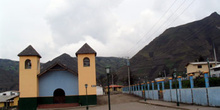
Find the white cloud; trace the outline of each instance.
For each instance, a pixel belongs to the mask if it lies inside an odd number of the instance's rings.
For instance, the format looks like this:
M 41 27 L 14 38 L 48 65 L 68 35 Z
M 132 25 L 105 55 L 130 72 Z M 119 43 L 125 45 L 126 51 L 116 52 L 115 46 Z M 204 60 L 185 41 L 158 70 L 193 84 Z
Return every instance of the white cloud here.
M 50 14 L 50 11 L 48 12 L 47 21 L 50 26 L 51 30 L 53 34 L 54 42 L 59 45 L 62 45 L 72 43 L 76 43 L 80 41 L 81 40 L 86 40 L 82 38 L 84 37 L 82 36 L 89 35 L 93 37 L 93 38 L 98 39 L 103 42 L 106 42 L 106 38 L 114 32 L 116 27 L 115 26 L 115 19 L 110 12 L 111 6 L 113 4 L 106 4 L 111 1 L 105 2 L 102 1 L 104 0 L 100 0 L 90 1 L 91 0 L 85 1 L 77 0 L 73 1 L 67 0 L 66 3 L 62 3 L 61 7 L 52 5 L 54 6 L 52 7 L 57 7 L 52 10 L 51 11 L 52 14 Z M 57 13 L 54 13 L 54 9 L 55 11 Z M 53 5 L 53 1 L 51 1 L 52 3 Z M 65 6 L 65 8 L 62 7 Z M 58 11 L 55 10 L 60 10 Z
M 164 1 L 158 0 L 151 1 L 141 0 L 69 0 L 45 0 L 31 1 L 23 0 L 19 1 L 15 0 L 2 0 L 0 3 L 0 58 L 6 58 L 16 60 L 18 60 L 17 54 L 31 44 L 40 53 L 42 57 L 41 61 L 46 62 L 63 53 L 67 53 L 75 57 L 75 52 L 85 43 L 87 43 L 96 50 L 99 56 L 132 56 L 151 41 L 153 39 L 163 32 L 167 28 L 183 24 L 204 18 L 216 10 L 219 13 L 219 0 L 205 1 L 195 1 L 189 9 L 183 10 L 192 2 L 189 0 L 179 0 L 175 2 L 175 0 L 168 0 Z M 170 8 L 170 9 L 163 17 L 162 15 Z M 174 3 L 173 7 L 169 8 L 173 2 Z M 184 10 L 185 12 L 181 14 Z M 180 7 L 178 11 L 178 7 Z

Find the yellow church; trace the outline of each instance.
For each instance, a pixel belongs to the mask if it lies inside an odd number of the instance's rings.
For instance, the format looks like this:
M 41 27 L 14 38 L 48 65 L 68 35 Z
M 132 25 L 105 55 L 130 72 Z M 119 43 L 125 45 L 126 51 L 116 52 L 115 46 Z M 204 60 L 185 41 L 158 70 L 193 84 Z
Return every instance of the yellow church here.
M 41 66 L 40 61 L 41 56 L 31 45 L 18 54 L 19 58 L 19 90 L 20 94 L 19 99 L 19 110 L 29 110 L 36 109 L 43 105 L 69 104 L 73 104 L 86 105 L 87 103 L 90 105 L 94 105 L 97 103 L 96 90 L 96 62 L 95 64 L 96 51 L 91 48 L 86 42 L 76 53 L 76 59 L 67 54 L 63 54 L 55 58 L 51 61 L 49 61 Z M 86 89 L 85 85 L 88 85 Z M 87 92 L 87 98 L 85 97 Z M 88 103 L 87 101 L 88 98 Z

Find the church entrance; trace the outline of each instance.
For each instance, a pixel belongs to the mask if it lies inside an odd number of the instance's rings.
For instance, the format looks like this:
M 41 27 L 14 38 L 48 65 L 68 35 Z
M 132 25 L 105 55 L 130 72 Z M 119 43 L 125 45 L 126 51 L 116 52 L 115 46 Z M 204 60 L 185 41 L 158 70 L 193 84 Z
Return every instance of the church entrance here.
M 53 94 L 53 103 L 65 103 L 65 94 L 64 90 L 59 88 L 60 89 L 56 89 Z

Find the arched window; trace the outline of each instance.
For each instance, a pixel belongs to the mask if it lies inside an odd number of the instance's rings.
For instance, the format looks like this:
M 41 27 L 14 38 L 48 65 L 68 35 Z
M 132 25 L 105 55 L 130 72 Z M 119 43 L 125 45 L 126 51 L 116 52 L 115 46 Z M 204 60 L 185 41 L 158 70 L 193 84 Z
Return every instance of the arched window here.
M 25 69 L 31 69 L 31 60 L 27 59 L 25 62 Z
M 84 67 L 89 67 L 90 65 L 90 59 L 86 57 L 86 58 L 83 59 L 83 63 Z

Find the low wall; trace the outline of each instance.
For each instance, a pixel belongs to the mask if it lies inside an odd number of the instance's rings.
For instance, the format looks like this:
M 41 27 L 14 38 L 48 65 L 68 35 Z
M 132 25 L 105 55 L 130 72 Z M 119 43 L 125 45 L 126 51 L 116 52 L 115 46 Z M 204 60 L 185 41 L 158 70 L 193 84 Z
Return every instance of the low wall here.
M 198 88 L 188 89 L 190 88 L 184 89 L 177 89 L 178 97 L 178 101 L 182 103 L 194 104 L 206 106 L 215 106 L 220 107 L 220 87 L 212 87 L 208 88 Z M 162 91 L 163 93 L 163 99 L 161 99 L 165 101 L 169 101 L 176 102 L 177 100 L 176 93 L 176 89 L 166 89 Z M 146 90 L 145 92 L 145 96 L 147 99 L 158 100 L 159 100 L 159 97 L 158 90 Z M 144 97 L 141 95 L 143 95 L 142 91 L 131 91 L 131 94 L 133 94 L 137 96 Z M 123 91 L 123 93 L 130 93 L 127 91 Z
M 185 89 L 178 89 L 178 101 L 183 103 L 194 104 L 208 106 L 220 106 L 220 94 L 219 96 L 220 91 L 220 87 L 211 87 L 209 88 L 201 88 Z M 176 89 L 171 89 L 173 90 L 167 89 L 165 90 L 163 90 L 163 100 L 166 101 L 171 101 L 176 102 Z
M 192 90 L 190 89 L 181 89 L 180 93 L 181 99 L 180 97 L 181 101 L 181 102 L 185 103 L 192 104 Z
M 163 93 L 163 97 L 164 101 L 172 101 L 171 96 L 171 91 L 169 90 L 164 90 Z
M 220 87 L 211 87 L 213 88 L 208 88 L 208 97 L 209 105 L 212 106 L 220 106 Z
M 192 94 L 193 98 L 193 103 L 200 105 L 208 105 L 207 96 L 207 92 L 206 88 L 194 88 L 196 89 L 192 89 L 193 96 Z

